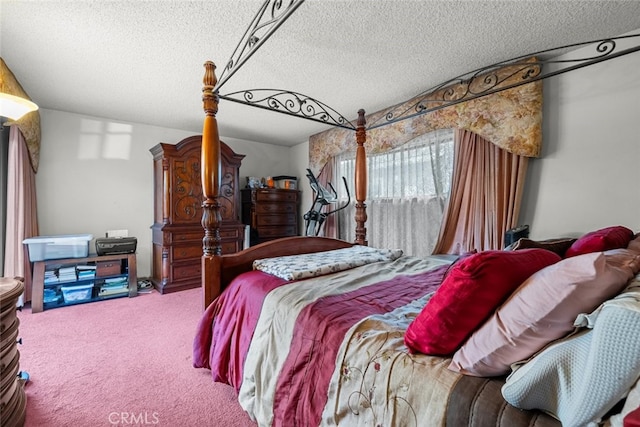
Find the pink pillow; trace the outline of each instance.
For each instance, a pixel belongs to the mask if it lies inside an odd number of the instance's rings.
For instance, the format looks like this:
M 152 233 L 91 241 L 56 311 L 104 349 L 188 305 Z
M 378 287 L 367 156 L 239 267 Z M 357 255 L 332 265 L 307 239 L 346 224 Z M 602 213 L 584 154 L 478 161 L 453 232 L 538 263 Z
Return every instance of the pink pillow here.
M 542 249 L 526 249 L 518 251 L 485 251 L 471 255 L 455 263 L 449 271 L 438 289 L 424 308 L 409 326 L 405 335 L 405 343 L 410 350 L 427 354 L 446 355 L 453 353 L 476 328 L 526 279 L 538 270 L 561 260 L 560 256 L 550 251 Z
M 454 355 L 449 369 L 472 376 L 497 376 L 509 373 L 511 364 L 528 358 L 552 341 L 565 336 L 574 329 L 574 322 L 578 314 L 591 312 L 600 304 L 620 292 L 640 266 L 640 255 L 624 248 L 610 251 L 593 253 L 567 258 L 536 273 L 527 280 L 511 296 L 462 346 Z
M 628 245 L 634 233 L 629 229 L 623 226 L 613 226 L 591 232 L 586 234 L 581 237 L 568 248 L 564 257 L 570 257 L 588 253 L 604 251 L 612 249 L 624 248 Z

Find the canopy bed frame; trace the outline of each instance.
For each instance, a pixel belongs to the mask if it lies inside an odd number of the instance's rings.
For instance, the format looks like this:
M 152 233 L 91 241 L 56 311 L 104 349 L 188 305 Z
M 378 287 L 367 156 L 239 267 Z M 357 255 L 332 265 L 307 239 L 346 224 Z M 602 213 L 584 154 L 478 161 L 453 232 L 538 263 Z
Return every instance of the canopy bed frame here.
M 434 300 L 457 269 L 450 260 L 390 256 L 376 251 L 389 251 L 368 247 L 366 231 L 367 168 L 364 145 L 369 131 L 541 80 L 640 50 L 640 34 L 579 43 L 533 53 L 477 69 L 433 87 L 411 100 L 365 118 L 365 111 L 360 109 L 354 122 L 327 105 L 309 96 L 287 90 L 253 89 L 220 95 L 221 87 L 304 1 L 265 0 L 218 79 L 214 62 L 206 61 L 202 95 L 204 111 L 201 158 L 203 202 L 203 225 L 202 287 L 205 310 L 194 340 L 194 366 L 210 369 L 215 381 L 226 382 L 236 389 L 241 406 L 261 425 L 310 425 L 320 424 L 370 425 L 374 406 L 392 418 L 386 423 L 406 425 L 405 413 L 412 422 L 436 419 L 433 423 L 447 425 L 558 426 L 559 420 L 541 411 L 521 411 L 507 404 L 500 392 L 508 370 L 503 370 L 496 381 L 489 375 L 467 375 L 452 368 L 459 351 L 418 351 L 414 358 L 412 339 L 424 336 L 411 330 L 425 310 L 440 306 Z M 220 99 L 307 119 L 355 133 L 355 242 L 322 237 L 291 237 L 268 241 L 233 254 L 222 255 L 220 233 L 221 220 L 220 185 L 221 146 L 216 116 Z M 640 236 L 625 228 L 618 227 L 629 246 L 629 267 L 624 280 L 640 285 L 640 275 L 632 279 L 640 270 Z M 319 270 L 317 259 L 330 252 L 341 260 L 317 276 L 278 276 L 274 270 L 303 266 L 306 272 Z M 340 271 L 336 265 L 361 262 L 343 254 L 354 252 L 372 259 L 382 267 L 359 264 Z M 498 252 L 497 258 L 525 256 L 526 251 L 487 251 L 461 258 L 462 262 Z M 547 259 L 541 273 L 563 263 L 560 255 L 538 247 Z M 526 285 L 532 264 L 529 260 L 517 268 L 516 284 Z M 568 59 L 568 53 L 578 48 L 582 58 Z M 407 278 L 421 276 L 419 286 L 403 281 Z M 364 385 L 368 371 L 374 376 L 374 386 Z M 471 312 L 465 309 L 452 323 L 459 323 Z M 437 342 L 450 335 L 447 330 L 437 332 Z M 454 298 L 442 306 L 463 301 L 454 290 Z M 384 386 L 376 388 L 375 378 L 380 373 Z M 573 244 L 566 239 L 553 245 Z M 498 305 L 485 315 L 495 315 Z M 396 407 L 409 408 L 400 415 Z M 376 424 L 380 424 L 379 414 L 373 414 Z M 286 255 L 294 258 L 272 259 Z M 434 328 L 424 328 L 428 335 Z
M 635 52 L 640 50 L 640 34 L 623 36 L 572 44 L 528 54 L 486 66 L 453 78 L 423 92 L 410 105 L 401 104 L 388 108 L 372 123 L 366 124 L 365 110 L 359 110 L 355 123 L 326 104 L 312 97 L 288 90 L 250 89 L 221 95 L 219 90 L 305 0 L 284 1 L 266 0 L 250 24 L 218 80 L 215 63 L 208 61 L 204 64 L 205 70 L 203 81 L 202 98 L 205 115 L 202 136 L 201 166 L 203 197 L 202 225 L 204 229 L 202 265 L 202 284 L 205 308 L 238 273 L 251 269 L 251 262 L 255 257 L 276 256 L 341 248 L 348 244 L 330 239 L 306 237 L 282 239 L 235 254 L 221 256 L 219 227 L 221 219 L 218 199 L 220 190 L 220 139 L 216 117 L 220 99 L 238 103 L 354 131 L 356 136 L 355 191 L 355 244 L 367 245 L 365 224 L 367 219 L 366 207 L 367 179 L 365 144 L 368 131 L 417 116 L 595 64 Z M 592 48 L 594 53 L 573 59 L 553 59 L 579 48 Z M 630 41 L 632 46 L 623 48 L 619 46 Z M 508 73 L 498 72 L 507 69 Z

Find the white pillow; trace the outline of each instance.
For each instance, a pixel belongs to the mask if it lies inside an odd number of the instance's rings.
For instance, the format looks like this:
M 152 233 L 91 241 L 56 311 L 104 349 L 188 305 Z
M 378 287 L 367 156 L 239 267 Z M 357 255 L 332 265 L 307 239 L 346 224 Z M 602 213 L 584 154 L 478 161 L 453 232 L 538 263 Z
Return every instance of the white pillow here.
M 619 401 L 626 396 L 640 376 L 640 302 L 640 282 L 631 281 L 631 286 L 617 297 L 606 302 L 593 313 L 591 325 L 594 329 L 586 329 L 565 339 L 555 342 L 527 362 L 519 366 L 515 365 L 502 390 L 505 400 L 514 406 L 523 409 L 540 409 L 558 418 L 564 427 L 583 426 L 597 422 Z

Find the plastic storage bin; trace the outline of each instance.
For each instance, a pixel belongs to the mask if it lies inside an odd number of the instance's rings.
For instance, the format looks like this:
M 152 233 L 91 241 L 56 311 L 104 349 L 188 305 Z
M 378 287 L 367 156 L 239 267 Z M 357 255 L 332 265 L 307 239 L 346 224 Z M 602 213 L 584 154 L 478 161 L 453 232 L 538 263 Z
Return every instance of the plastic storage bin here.
M 287 189 L 296 190 L 297 188 L 297 177 L 293 176 L 275 176 L 277 177 L 273 177 L 273 178 L 275 182 L 275 187 L 281 189 Z
M 92 296 L 93 284 L 92 282 L 91 284 L 74 286 L 61 286 L 60 288 L 62 292 L 64 301 L 65 303 L 80 302 L 90 300 Z
M 60 298 L 58 293 L 53 289 L 44 289 L 43 302 L 46 303 L 58 303 Z
M 55 259 L 72 258 L 83 258 L 88 256 L 89 248 L 89 244 L 93 237 L 91 234 L 79 234 L 75 235 L 41 236 L 24 239 L 23 243 L 28 245 L 29 258 L 31 262 Z

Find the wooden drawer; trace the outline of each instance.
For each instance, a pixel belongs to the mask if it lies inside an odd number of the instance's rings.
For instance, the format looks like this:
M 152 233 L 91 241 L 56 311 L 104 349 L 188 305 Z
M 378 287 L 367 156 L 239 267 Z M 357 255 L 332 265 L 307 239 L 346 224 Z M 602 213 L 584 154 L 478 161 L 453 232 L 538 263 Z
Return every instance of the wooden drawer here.
M 260 203 L 255 205 L 255 211 L 257 215 L 276 213 L 296 213 L 296 205 L 289 203 Z
M 202 243 L 195 245 L 186 245 L 182 246 L 180 245 L 174 246 L 170 248 L 171 252 L 171 261 L 177 261 L 189 259 L 193 259 L 201 257 L 203 253 Z
M 199 230 L 197 231 L 192 231 L 186 232 L 174 231 L 166 233 L 166 244 L 185 243 L 197 243 L 201 244 L 204 237 L 204 230 Z M 222 239 L 229 238 L 239 238 L 239 231 L 238 227 L 234 227 L 224 228 L 224 226 L 220 230 L 220 236 Z
M 256 202 L 290 202 L 294 203 L 297 202 L 298 191 L 276 190 L 269 190 L 263 191 L 257 190 L 255 197 Z
M 226 229 L 224 228 L 220 229 L 220 238 L 223 239 L 236 239 L 240 237 L 240 229 L 236 227 L 237 228 L 232 228 Z
M 186 260 L 200 259 L 203 254 L 203 247 L 201 243 L 197 245 L 181 246 L 175 246 L 170 248 L 171 252 L 171 258 L 172 262 L 178 262 Z M 222 254 L 228 254 L 237 252 L 240 250 L 237 239 L 229 241 L 221 241 Z
M 4 354 L 8 351 L 7 349 L 15 345 L 18 334 L 19 328 L 19 321 L 16 316 L 12 319 L 6 319 L 2 325 L 0 345 L 0 354 Z
M 0 390 L 7 393 L 8 396 L 10 392 L 9 387 L 16 384 L 15 379 L 19 371 L 19 363 L 20 355 L 18 350 L 14 347 L 15 352 L 10 352 L 8 357 L 9 361 L 1 367 L 2 376 L 0 378 Z M 3 408 L 3 419 L 4 417 L 4 406 Z
M 260 239 L 267 238 L 284 237 L 289 236 L 293 236 L 297 234 L 295 225 L 291 225 L 287 226 L 276 226 L 258 227 L 258 234 Z
M 200 280 L 201 276 L 201 265 L 198 261 L 198 263 L 191 263 L 182 265 L 174 266 L 172 270 L 172 281 L 179 281 L 184 280 L 195 279 Z
M 13 323 L 17 321 L 16 306 L 7 305 L 9 306 L 4 307 L 0 313 L 0 338 L 5 339 L 2 335 L 9 327 L 13 327 Z M 2 302 L 5 303 L 4 299 Z
M 111 260 L 107 261 L 96 261 L 96 277 L 102 277 L 121 274 L 122 272 L 122 265 L 120 260 Z
M 293 213 L 283 213 L 285 214 L 273 215 L 262 215 L 257 217 L 257 226 L 259 227 L 263 226 L 278 225 L 296 225 L 296 215 Z
M 15 355 L 16 350 L 16 341 L 18 337 L 19 331 L 19 327 L 18 329 L 19 322 L 14 322 L 14 326 L 9 328 L 6 333 L 3 333 L 0 348 L 0 367 L 3 368 L 9 364 Z M 0 372 L 4 372 L 1 369 Z
M 237 252 L 241 249 L 239 246 L 238 241 L 231 241 L 229 242 L 221 242 L 221 246 L 222 254 L 229 254 Z
M 202 241 L 204 234 L 204 229 L 196 232 L 172 232 L 167 234 L 170 236 L 168 243 L 191 242 L 189 241 Z

